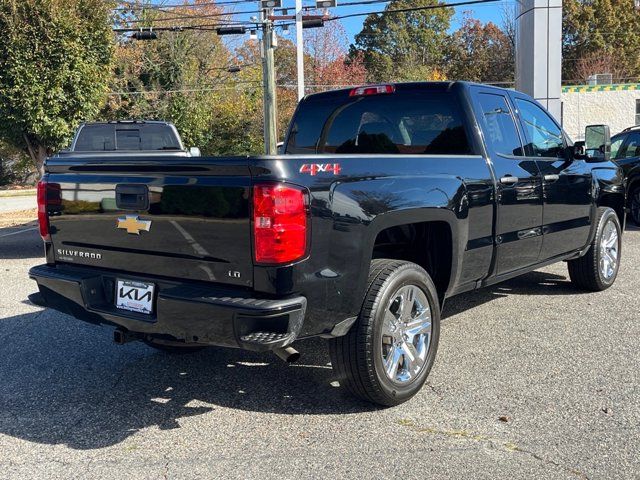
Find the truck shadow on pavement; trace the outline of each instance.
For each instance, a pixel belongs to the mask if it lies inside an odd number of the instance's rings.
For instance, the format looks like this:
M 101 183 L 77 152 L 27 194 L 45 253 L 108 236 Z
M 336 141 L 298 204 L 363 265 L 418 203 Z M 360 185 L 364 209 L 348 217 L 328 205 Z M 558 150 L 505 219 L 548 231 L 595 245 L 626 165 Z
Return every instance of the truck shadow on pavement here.
M 33 225 L 0 228 L 0 259 L 21 259 L 42 258 L 44 263 L 44 248 L 38 232 L 38 227 Z
M 229 410 L 296 415 L 347 414 L 375 410 L 373 406 L 353 399 L 341 389 L 331 385 L 332 373 L 324 342 L 320 340 L 298 342 L 302 356 L 298 364 L 288 365 L 271 353 L 257 353 L 232 349 L 215 348 L 184 355 L 167 355 L 138 342 L 117 346 L 111 342 L 111 328 L 84 324 L 52 310 L 37 312 L 0 319 L 0 341 L 4 342 L 0 373 L 0 433 L 33 442 L 65 445 L 75 449 L 96 449 L 118 444 L 141 429 L 155 427 L 164 430 L 180 428 L 182 419 L 205 414 L 213 415 L 212 424 L 242 421 Z M 245 416 L 244 421 L 251 422 L 251 416 Z
M 442 317 L 447 318 L 496 299 L 513 295 L 529 296 L 542 295 L 573 295 L 589 293 L 573 286 L 568 277 L 568 272 L 565 276 L 543 271 L 534 271 L 529 273 L 492 286 L 465 293 L 446 300 Z
M 213 417 L 207 420 L 213 429 L 216 424 L 252 420 L 251 416 L 240 417 L 232 411 L 297 415 L 349 414 L 375 410 L 373 406 L 354 399 L 334 383 L 328 355 L 323 340 L 307 340 L 295 344 L 302 354 L 299 364 L 287 365 L 272 354 L 213 348 L 192 354 L 173 356 L 158 352 L 140 343 L 118 346 L 111 343 L 111 328 L 88 325 L 48 309 L 0 319 L 0 343 L 3 351 L 0 366 L 0 433 L 36 443 L 68 446 L 74 449 L 95 449 L 116 445 L 142 429 L 152 427 L 167 430 L 179 428 L 190 417 L 206 414 Z M 462 295 L 448 301 L 444 316 L 450 316 L 491 300 L 508 295 L 564 295 L 576 292 L 562 276 L 534 271 L 523 277 L 477 292 Z

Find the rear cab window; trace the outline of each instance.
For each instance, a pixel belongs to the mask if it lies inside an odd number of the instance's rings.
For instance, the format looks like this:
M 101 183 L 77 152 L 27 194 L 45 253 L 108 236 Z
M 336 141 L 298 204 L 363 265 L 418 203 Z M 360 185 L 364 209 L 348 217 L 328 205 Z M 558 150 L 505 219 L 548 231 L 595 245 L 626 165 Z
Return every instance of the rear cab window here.
M 80 130 L 74 146 L 74 151 L 81 152 L 115 151 L 161 151 L 182 150 L 178 137 L 171 125 L 135 123 L 115 123 L 111 124 L 86 124 Z
M 285 150 L 287 154 L 470 154 L 471 152 L 457 95 L 446 90 L 410 89 L 398 89 L 393 93 L 351 97 L 347 89 L 327 95 L 309 96 L 301 105 L 293 121 Z

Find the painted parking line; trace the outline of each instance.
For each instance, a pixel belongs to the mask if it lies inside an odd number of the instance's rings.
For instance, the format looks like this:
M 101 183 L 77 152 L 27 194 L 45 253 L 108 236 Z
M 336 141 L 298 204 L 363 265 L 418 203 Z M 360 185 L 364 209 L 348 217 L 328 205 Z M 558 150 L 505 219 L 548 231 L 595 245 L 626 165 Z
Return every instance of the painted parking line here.
M 0 239 L 1 238 L 22 233 L 35 230 L 39 227 L 32 227 L 30 228 L 24 229 L 19 231 L 13 232 L 8 233 L 0 235 Z

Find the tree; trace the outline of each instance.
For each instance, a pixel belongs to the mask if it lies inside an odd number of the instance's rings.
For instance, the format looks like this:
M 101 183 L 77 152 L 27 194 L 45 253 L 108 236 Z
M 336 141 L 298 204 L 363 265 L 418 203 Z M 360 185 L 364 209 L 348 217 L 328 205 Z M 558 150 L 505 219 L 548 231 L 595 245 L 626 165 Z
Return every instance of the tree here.
M 491 22 L 485 24 L 465 14 L 461 27 L 452 34 L 447 50 L 447 77 L 453 80 L 464 80 L 480 82 L 513 82 L 515 74 L 515 62 L 513 45 L 510 39 L 498 26 Z
M 337 21 L 325 22 L 324 27 L 305 31 L 305 50 L 307 55 L 305 76 L 306 84 L 310 86 L 307 91 L 320 91 L 347 86 L 363 84 L 366 80 L 366 71 L 362 51 L 349 58 L 348 54 L 348 39 L 343 25 Z
M 33 184 L 36 179 L 38 174 L 33 163 L 29 157 L 25 152 L 24 148 L 18 148 L 5 142 L 0 139 L 0 185 L 11 184 L 17 184 L 22 185 L 29 184 Z
M 611 74 L 613 81 L 617 82 L 622 81 L 629 76 L 629 71 L 627 65 L 619 58 L 610 53 L 599 51 L 593 51 L 585 54 L 576 60 L 572 69 L 573 73 L 573 79 L 580 81 L 585 81 L 594 74 Z
M 634 0 L 563 0 L 563 78 L 570 81 L 584 81 L 586 76 L 598 73 L 611 73 L 618 77 L 616 80 L 622 80 L 626 77 L 640 77 L 640 15 L 634 7 Z M 612 66 L 616 71 L 602 72 L 597 69 L 605 68 L 598 59 L 609 57 L 615 61 Z
M 154 119 L 172 121 L 180 132 L 186 146 L 200 146 L 204 153 L 219 153 L 206 151 L 212 133 L 211 124 L 214 120 L 214 112 L 217 101 L 225 95 L 224 91 L 234 79 L 227 70 L 232 64 L 230 52 L 214 30 L 185 30 L 175 32 L 162 31 L 154 41 L 134 41 L 127 36 L 119 38 L 116 47 L 114 73 L 110 86 L 112 92 L 105 108 L 101 114 L 104 119 Z M 139 10 L 125 13 L 118 21 L 125 26 L 152 25 L 156 27 L 175 23 L 174 18 L 179 17 L 181 25 L 186 26 L 202 24 L 201 15 L 219 15 L 223 10 L 209 2 L 204 2 L 196 15 L 190 8 L 177 8 L 167 12 L 155 9 Z
M 103 0 L 4 0 L 0 5 L 0 102 L 0 135 L 10 144 L 28 151 L 38 170 L 42 173 L 44 160 L 49 153 L 65 145 L 80 122 L 91 118 L 97 113 L 104 98 L 110 71 L 113 43 L 110 21 L 110 3 Z
M 381 14 L 371 14 L 365 19 L 362 31 L 355 38 L 355 43 L 351 48 L 350 54 L 352 58 L 361 52 L 369 81 L 429 80 L 435 78 L 441 78 L 445 47 L 453 9 L 447 7 L 395 13 L 391 10 L 420 7 L 430 7 L 443 4 L 436 0 L 392 0 Z

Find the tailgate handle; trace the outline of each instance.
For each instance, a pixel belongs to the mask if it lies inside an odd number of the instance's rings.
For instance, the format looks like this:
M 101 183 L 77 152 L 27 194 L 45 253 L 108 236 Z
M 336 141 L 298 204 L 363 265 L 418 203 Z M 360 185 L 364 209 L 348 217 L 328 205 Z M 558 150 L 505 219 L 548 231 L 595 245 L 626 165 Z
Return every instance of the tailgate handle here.
M 148 189 L 146 185 L 134 185 L 120 184 L 116 186 L 116 205 L 118 209 L 125 210 L 147 210 L 149 207 L 149 200 Z

